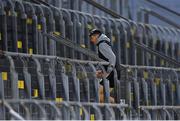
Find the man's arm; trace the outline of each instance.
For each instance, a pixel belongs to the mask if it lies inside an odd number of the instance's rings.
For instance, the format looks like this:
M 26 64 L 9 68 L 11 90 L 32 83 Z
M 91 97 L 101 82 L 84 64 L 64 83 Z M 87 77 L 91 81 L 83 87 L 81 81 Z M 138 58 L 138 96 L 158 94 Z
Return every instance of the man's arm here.
M 110 73 L 113 69 L 115 67 L 116 61 L 116 57 L 110 46 L 106 43 L 101 43 L 99 46 L 99 50 L 109 61 L 110 65 L 107 70 L 107 73 Z

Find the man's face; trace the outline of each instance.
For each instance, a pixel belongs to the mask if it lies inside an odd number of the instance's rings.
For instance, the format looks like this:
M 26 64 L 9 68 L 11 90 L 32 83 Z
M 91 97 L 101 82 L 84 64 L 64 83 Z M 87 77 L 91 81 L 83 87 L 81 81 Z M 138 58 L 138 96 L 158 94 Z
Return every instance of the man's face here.
M 93 44 L 96 44 L 99 36 L 99 34 L 93 34 L 95 35 L 91 35 L 90 40 Z

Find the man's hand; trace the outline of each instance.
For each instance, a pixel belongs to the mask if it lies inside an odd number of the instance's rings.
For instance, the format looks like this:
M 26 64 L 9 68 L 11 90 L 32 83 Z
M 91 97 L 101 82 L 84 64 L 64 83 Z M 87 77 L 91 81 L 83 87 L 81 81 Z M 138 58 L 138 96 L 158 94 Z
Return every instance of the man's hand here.
M 96 72 L 96 76 L 97 78 L 101 78 L 105 77 L 105 78 L 110 74 L 105 72 L 104 71 L 104 74 L 102 70 L 97 70 Z
M 102 70 L 97 70 L 96 73 L 96 77 L 98 78 L 102 78 L 103 77 L 103 73 Z

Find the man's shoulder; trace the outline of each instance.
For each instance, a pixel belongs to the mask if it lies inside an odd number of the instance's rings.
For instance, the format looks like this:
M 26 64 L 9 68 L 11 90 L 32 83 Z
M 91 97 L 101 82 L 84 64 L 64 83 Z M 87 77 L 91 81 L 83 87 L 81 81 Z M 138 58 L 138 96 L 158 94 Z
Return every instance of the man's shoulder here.
M 113 46 L 110 44 L 112 43 L 106 40 L 102 40 L 96 45 L 98 46 L 103 43 L 108 45 L 111 46 Z

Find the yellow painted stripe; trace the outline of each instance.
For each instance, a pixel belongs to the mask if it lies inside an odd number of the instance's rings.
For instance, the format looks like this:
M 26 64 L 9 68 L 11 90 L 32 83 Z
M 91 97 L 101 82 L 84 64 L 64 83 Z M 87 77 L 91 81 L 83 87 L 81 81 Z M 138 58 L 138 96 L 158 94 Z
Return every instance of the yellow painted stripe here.
M 112 36 L 112 42 L 115 42 L 116 40 L 115 36 Z
M 148 72 L 145 71 L 143 72 L 144 78 L 145 79 L 149 78 L 148 77 Z
M 55 31 L 55 32 L 52 33 L 59 36 L 60 36 L 60 32 Z
M 39 24 L 38 23 L 37 28 L 38 30 L 42 30 L 42 26 Z
M 33 49 L 31 48 L 29 48 L 29 54 L 33 54 Z
M 177 89 L 176 88 L 175 84 L 172 84 L 172 90 L 173 92 Z
M 95 115 L 93 114 L 90 115 L 90 120 L 93 121 L 95 120 Z
M 17 44 L 17 46 L 20 50 L 22 47 L 22 41 L 18 41 Z
M 8 81 L 8 76 L 7 72 L 2 72 L 2 80 L 6 81 L 7 79 Z
M 38 95 L 38 89 L 34 89 L 34 97 L 38 97 L 39 93 Z
M 26 20 L 27 24 L 32 24 L 32 20 L 33 19 L 29 18 Z
M 23 80 L 19 80 L 18 83 L 18 88 L 20 89 L 24 89 L 24 81 Z
M 160 78 L 155 78 L 155 81 L 156 85 L 160 85 Z
M 81 107 L 80 109 L 80 116 L 84 115 L 83 114 L 83 111 Z
M 164 65 L 165 64 L 164 60 L 161 60 L 161 65 Z
M 128 41 L 126 44 L 126 48 L 130 48 L 130 43 Z
M 56 102 L 60 102 L 59 103 L 63 101 L 63 98 L 56 98 Z

